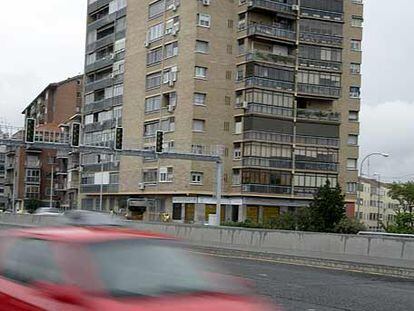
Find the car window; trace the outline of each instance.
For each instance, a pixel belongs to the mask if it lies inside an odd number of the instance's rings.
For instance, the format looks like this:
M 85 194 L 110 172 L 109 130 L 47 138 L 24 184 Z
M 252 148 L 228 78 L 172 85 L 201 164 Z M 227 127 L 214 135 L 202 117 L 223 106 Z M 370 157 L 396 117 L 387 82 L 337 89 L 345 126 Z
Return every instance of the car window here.
M 6 251 L 3 262 L 1 274 L 5 277 L 19 282 L 28 283 L 32 283 L 37 281 L 41 281 L 53 283 L 60 283 L 61 281 L 59 270 L 54 260 L 50 244 L 50 242 L 36 239 L 26 239 L 17 239 Z

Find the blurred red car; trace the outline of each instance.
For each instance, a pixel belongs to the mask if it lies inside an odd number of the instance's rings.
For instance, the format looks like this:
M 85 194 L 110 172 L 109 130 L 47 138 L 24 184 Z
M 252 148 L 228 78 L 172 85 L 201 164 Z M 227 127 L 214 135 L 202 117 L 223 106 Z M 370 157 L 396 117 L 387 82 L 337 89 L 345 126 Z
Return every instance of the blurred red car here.
M 245 294 L 237 284 L 222 275 L 211 272 L 212 267 L 200 258 L 194 258 L 175 241 L 165 236 L 129 230 L 124 228 L 106 227 L 68 227 L 24 229 L 5 232 L 0 236 L 0 310 L 146 310 L 175 310 L 180 311 L 193 310 L 202 311 L 206 310 L 247 311 L 270 309 L 253 296 Z

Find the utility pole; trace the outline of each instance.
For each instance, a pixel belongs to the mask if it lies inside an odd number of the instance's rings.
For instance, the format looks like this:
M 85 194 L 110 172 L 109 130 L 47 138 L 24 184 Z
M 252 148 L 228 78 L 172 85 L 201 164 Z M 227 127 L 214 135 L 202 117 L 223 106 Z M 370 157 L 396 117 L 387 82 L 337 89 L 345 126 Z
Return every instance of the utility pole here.
M 99 210 L 102 211 L 103 209 L 103 180 L 104 166 L 104 162 L 102 160 L 102 156 L 101 154 L 100 161 L 101 166 L 100 181 L 100 197 Z
M 379 232 L 380 228 L 380 205 L 381 187 L 380 174 L 376 173 L 373 175 L 376 175 L 378 177 L 377 194 L 377 229 Z
M 54 185 L 54 158 L 52 157 L 50 157 L 49 162 L 50 160 L 51 168 L 51 176 L 50 193 L 50 198 L 49 207 L 51 208 L 53 207 L 53 203 Z
M 220 226 L 221 222 L 221 206 L 222 188 L 222 180 L 223 168 L 223 164 L 221 161 L 217 161 L 216 164 L 216 213 L 217 225 Z

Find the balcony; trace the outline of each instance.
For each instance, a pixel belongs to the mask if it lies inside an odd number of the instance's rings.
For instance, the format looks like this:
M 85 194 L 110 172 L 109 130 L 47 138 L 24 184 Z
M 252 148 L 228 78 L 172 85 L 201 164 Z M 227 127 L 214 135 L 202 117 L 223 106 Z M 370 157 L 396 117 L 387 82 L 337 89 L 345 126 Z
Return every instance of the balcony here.
M 276 186 L 268 185 L 248 184 L 243 184 L 242 187 L 242 192 L 256 193 L 269 194 L 289 195 L 293 192 L 290 186 Z
M 123 100 L 123 96 L 122 95 L 111 98 L 104 99 L 87 104 L 84 107 L 84 113 L 90 113 L 104 110 L 109 109 L 112 107 L 122 104 Z
M 294 190 L 294 195 L 298 197 L 306 197 L 310 198 L 314 197 L 315 193 L 318 191 L 318 188 L 308 187 L 295 187 Z
M 268 25 L 256 24 L 252 24 L 248 26 L 247 31 L 247 35 L 250 36 L 258 36 L 268 38 L 268 39 L 285 40 L 295 43 L 296 41 L 296 32 L 291 30 L 273 26 Z
M 84 130 L 84 132 L 91 132 L 100 131 L 108 129 L 112 129 L 119 125 L 120 125 L 120 119 L 109 119 L 111 120 L 106 120 L 101 122 L 97 122 L 85 125 Z
M 322 146 L 339 148 L 340 144 L 340 140 L 335 138 L 313 137 L 315 136 L 303 136 L 297 135 L 296 138 L 296 142 L 297 144 L 310 145 Z
M 300 41 L 303 42 L 317 44 L 333 46 L 342 47 L 343 43 L 343 39 L 342 37 L 329 35 L 320 34 L 305 32 L 301 32 L 299 36 L 300 37 Z
M 319 121 L 340 122 L 341 118 L 341 117 L 340 113 L 332 112 L 327 112 L 319 110 L 302 109 L 298 109 L 297 112 L 297 118 L 300 119 L 310 120 Z
M 123 74 L 119 74 L 117 75 L 110 75 L 103 78 L 102 79 L 89 82 L 85 85 L 85 93 L 87 93 L 91 92 L 95 90 L 103 89 L 115 85 L 113 84 L 117 84 L 122 83 L 123 79 Z
M 56 159 L 66 159 L 70 156 L 69 155 L 67 151 L 59 150 L 58 150 L 56 155 Z
M 246 112 L 246 114 L 259 114 L 273 116 L 277 116 L 289 118 L 293 118 L 294 112 L 293 114 L 293 109 L 289 108 L 275 106 L 262 104 L 254 103 L 247 103 L 247 107 L 243 107 L 242 105 L 236 105 L 236 108 L 244 108 Z
M 111 34 L 106 36 L 87 45 L 86 52 L 89 53 L 106 46 L 115 42 L 115 34 L 113 33 Z
M 85 172 L 100 172 L 102 169 L 100 162 L 95 164 L 84 164 L 82 165 L 84 169 Z M 118 171 L 119 169 L 119 162 L 108 162 L 103 164 L 103 171 Z
M 296 58 L 292 56 L 289 56 L 279 55 L 263 51 L 256 51 L 258 50 L 246 54 L 246 61 L 251 61 L 266 62 L 279 65 L 288 66 L 294 67 L 296 62 Z
M 271 89 L 281 90 L 293 92 L 294 88 L 294 83 L 290 82 L 274 80 L 270 79 L 255 77 L 249 77 L 244 80 L 245 84 L 245 87 L 263 87 Z
M 288 143 L 293 143 L 293 135 L 277 133 L 270 132 L 252 131 L 245 131 L 243 135 L 243 139 L 246 140 L 262 141 L 267 142 Z
M 26 161 L 25 163 L 25 167 L 28 168 L 33 168 L 37 169 L 40 168 L 41 165 L 40 160 L 36 160 L 38 161 Z
M 296 169 L 301 170 L 321 171 L 334 172 L 338 172 L 338 164 L 336 163 L 322 162 L 300 161 L 296 161 L 295 164 Z
M 315 85 L 302 83 L 298 83 L 298 93 L 301 94 L 305 94 L 307 95 L 319 97 L 319 96 L 333 98 L 340 98 L 341 94 L 341 88 L 337 87 L 323 86 L 319 85 Z
M 93 12 L 109 4 L 112 0 L 89 0 L 88 3 L 88 12 Z
M 86 65 L 85 70 L 86 73 L 88 73 L 113 65 L 113 63 L 117 61 L 122 60 L 125 58 L 125 51 L 124 51 L 114 54 L 110 54 L 102 58 L 101 58 L 90 64 Z
M 344 18 L 344 14 L 340 12 L 325 11 L 311 8 L 301 7 L 301 16 L 303 17 L 307 17 L 321 19 L 328 21 L 330 21 L 343 22 Z
M 263 10 L 270 11 L 278 13 L 282 13 L 292 15 L 296 14 L 296 12 L 292 10 L 292 5 L 287 4 L 283 3 L 273 0 L 249 0 L 251 1 L 247 1 L 249 10 Z
M 245 167 L 264 167 L 269 168 L 288 169 L 292 169 L 292 160 L 274 158 L 252 157 L 243 157 L 242 161 L 242 165 Z
M 101 189 L 101 185 L 81 185 L 81 192 L 84 193 L 99 193 Z M 110 185 L 103 185 L 102 188 L 103 193 L 115 193 L 119 192 L 119 185 L 117 184 L 114 184 Z
M 321 60 L 317 60 L 309 59 L 299 58 L 299 66 L 301 67 L 305 67 L 311 69 L 317 69 L 331 71 L 337 72 L 341 72 L 342 70 L 342 63 L 340 62 L 329 61 Z
M 88 24 L 88 31 L 98 29 L 108 24 L 112 23 L 116 20 L 126 15 L 126 8 L 124 8 L 122 9 L 117 11 L 113 13 L 105 15 L 94 21 Z

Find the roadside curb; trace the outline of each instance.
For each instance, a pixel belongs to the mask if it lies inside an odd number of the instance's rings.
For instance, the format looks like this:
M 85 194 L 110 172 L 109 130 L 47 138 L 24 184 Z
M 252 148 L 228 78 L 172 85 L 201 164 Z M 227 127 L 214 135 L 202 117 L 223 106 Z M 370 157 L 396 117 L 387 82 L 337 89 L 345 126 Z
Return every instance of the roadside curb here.
M 275 254 L 259 252 L 218 248 L 206 247 L 191 245 L 191 250 L 196 253 L 204 254 L 212 256 L 228 258 L 242 259 L 262 261 L 272 263 L 276 263 L 301 266 L 351 272 L 401 278 L 410 279 L 414 280 L 414 269 L 393 267 L 391 266 L 368 264 L 348 261 L 342 261 L 326 259 L 318 259 L 314 258 Z

